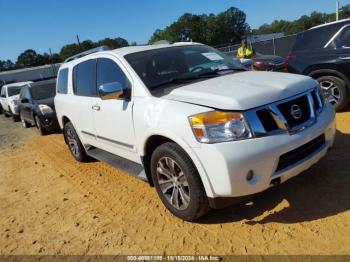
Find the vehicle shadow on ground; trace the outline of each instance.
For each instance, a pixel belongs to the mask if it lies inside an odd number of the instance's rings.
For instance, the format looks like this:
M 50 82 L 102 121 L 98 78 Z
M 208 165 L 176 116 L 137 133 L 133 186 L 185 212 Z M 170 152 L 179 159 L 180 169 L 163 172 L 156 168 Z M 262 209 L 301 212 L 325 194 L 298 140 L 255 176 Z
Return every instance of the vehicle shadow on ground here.
M 315 220 L 335 215 L 350 210 L 350 134 L 344 134 L 337 130 L 337 137 L 333 148 L 325 158 L 305 172 L 281 185 L 270 189 L 243 203 L 220 210 L 213 210 L 207 215 L 201 218 L 198 222 L 204 224 L 228 223 L 237 221 L 248 220 L 246 224 L 264 224 L 273 222 L 284 223 L 296 223 Z

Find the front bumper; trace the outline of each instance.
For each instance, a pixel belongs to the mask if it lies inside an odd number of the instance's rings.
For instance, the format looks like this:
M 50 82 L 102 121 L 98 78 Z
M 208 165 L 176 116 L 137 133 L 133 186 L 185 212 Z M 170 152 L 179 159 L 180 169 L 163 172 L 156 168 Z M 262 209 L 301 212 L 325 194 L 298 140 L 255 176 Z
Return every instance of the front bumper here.
M 39 114 L 38 116 L 43 128 L 47 131 L 54 131 L 59 129 L 59 125 L 57 119 L 56 113 L 54 111 L 53 113 L 45 114 Z
M 326 104 L 318 117 L 317 122 L 313 125 L 302 131 L 293 135 L 283 134 L 232 142 L 215 144 L 203 144 L 198 148 L 192 148 L 202 167 L 201 170 L 206 173 L 201 175 L 207 176 L 212 190 L 211 201 L 223 198 L 233 198 L 242 197 L 255 194 L 263 191 L 272 186 L 275 181 L 282 183 L 309 168 L 326 155 L 327 151 L 333 144 L 336 131 L 335 124 L 335 113 L 331 105 Z M 325 135 L 325 144 L 309 155 L 302 159 L 277 172 L 276 170 L 281 156 L 291 151 L 304 145 L 323 134 Z M 253 179 L 247 181 L 247 175 L 251 170 L 254 174 Z

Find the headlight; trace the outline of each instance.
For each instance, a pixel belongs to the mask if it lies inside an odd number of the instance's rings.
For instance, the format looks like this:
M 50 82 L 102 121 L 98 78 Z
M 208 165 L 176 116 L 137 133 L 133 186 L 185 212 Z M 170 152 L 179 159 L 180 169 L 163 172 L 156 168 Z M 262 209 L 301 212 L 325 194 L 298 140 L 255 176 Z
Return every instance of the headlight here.
M 40 104 L 38 107 L 42 114 L 48 114 L 53 112 L 53 109 L 47 105 Z
M 230 112 L 213 111 L 190 116 L 189 118 L 193 131 L 198 141 L 202 143 L 215 143 L 246 139 L 252 137 L 252 134 L 248 125 L 244 118 L 243 114 L 236 112 Z

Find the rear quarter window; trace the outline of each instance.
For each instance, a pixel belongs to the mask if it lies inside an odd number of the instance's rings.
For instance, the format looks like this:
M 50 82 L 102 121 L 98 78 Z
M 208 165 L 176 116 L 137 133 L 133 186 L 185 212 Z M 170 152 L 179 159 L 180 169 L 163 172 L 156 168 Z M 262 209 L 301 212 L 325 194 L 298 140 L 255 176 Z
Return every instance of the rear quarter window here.
M 338 31 L 339 30 L 345 25 L 341 23 L 337 24 L 317 28 L 303 32 L 297 35 L 296 41 L 294 47 L 293 46 L 293 51 L 298 51 L 312 49 L 324 48 L 325 46 Z
M 67 94 L 68 84 L 68 70 L 67 68 L 59 71 L 57 83 L 57 93 L 63 94 Z
M 96 81 L 96 61 L 94 58 L 93 60 L 89 60 L 82 62 L 74 67 L 73 70 L 73 85 L 74 93 L 79 96 L 88 96 L 93 97 L 97 96 Z

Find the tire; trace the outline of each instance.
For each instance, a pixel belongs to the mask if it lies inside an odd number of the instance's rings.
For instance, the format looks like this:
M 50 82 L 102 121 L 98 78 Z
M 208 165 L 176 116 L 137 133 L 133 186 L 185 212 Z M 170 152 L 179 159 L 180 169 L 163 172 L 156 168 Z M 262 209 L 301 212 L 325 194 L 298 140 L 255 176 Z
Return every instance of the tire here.
M 161 200 L 168 210 L 176 216 L 187 221 L 194 221 L 209 211 L 209 206 L 208 201 L 202 182 L 195 166 L 190 158 L 184 150 L 175 143 L 170 142 L 160 145 L 153 153 L 151 159 L 151 172 L 153 181 L 157 192 Z
M 14 114 L 11 110 L 10 108 L 10 117 L 11 115 L 14 122 L 18 122 L 19 120 L 19 116 Z
M 63 132 L 64 137 L 67 144 L 72 155 L 77 161 L 82 162 L 87 162 L 91 159 L 86 153 L 85 149 L 80 140 L 71 122 L 69 122 L 65 124 Z
M 47 135 L 48 132 L 45 129 L 42 125 L 40 120 L 38 116 L 36 114 L 34 117 L 35 121 L 35 125 L 37 129 L 38 133 L 40 136 L 44 136 Z
M 3 114 L 3 109 L 0 103 L 0 115 Z
M 20 120 L 23 128 L 29 128 L 31 125 L 23 119 L 23 117 L 20 111 Z
M 329 102 L 333 104 L 336 111 L 339 111 L 343 109 L 348 104 L 349 100 L 349 96 L 347 88 L 345 81 L 337 77 L 333 76 L 322 76 L 316 79 L 318 81 L 325 99 L 328 99 Z

